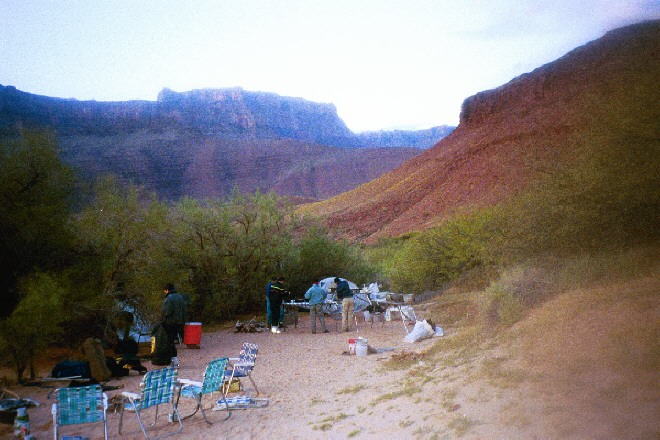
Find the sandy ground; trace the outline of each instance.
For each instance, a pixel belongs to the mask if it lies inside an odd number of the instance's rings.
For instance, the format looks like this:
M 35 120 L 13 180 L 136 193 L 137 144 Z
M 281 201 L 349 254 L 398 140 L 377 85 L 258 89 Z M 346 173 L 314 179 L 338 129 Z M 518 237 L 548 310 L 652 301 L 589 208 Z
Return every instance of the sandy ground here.
M 360 325 L 359 331 L 338 333 L 334 321 L 329 321 L 330 333 L 312 334 L 308 315 L 303 314 L 297 328 L 290 327 L 285 333 L 234 333 L 232 329 L 202 334 L 201 349 L 179 348 L 180 378 L 200 380 L 207 363 L 216 357 L 236 357 L 244 341 L 259 344 L 259 352 L 253 376 L 260 392 L 258 396 L 248 380 L 241 381 L 247 393 L 270 400 L 267 407 L 233 411 L 230 420 L 223 420 L 225 412 L 208 412 L 215 423 L 207 426 L 199 413 L 185 421 L 182 433 L 172 439 L 344 439 L 348 438 L 371 439 L 394 438 L 417 439 L 566 439 L 658 438 L 660 409 L 657 337 L 660 303 L 657 277 L 644 280 L 585 291 L 577 290 L 551 300 L 502 336 L 469 335 L 469 327 L 445 327 L 445 336 L 411 344 L 404 341 L 405 332 L 401 321 Z M 42 406 L 29 409 L 32 431 L 37 439 L 52 438 L 51 388 L 11 387 L 14 393 L 40 401 Z M 123 436 L 118 434 L 119 413 L 108 414 L 110 438 L 143 438 L 134 414 L 126 413 Z M 366 356 L 346 355 L 349 337 L 364 336 L 373 348 L 389 350 Z M 61 434 L 103 438 L 100 424 L 65 427 Z M 108 385 L 124 385 L 124 390 L 137 391 L 140 375 L 111 381 Z M 0 424 L 0 438 L 11 438 L 11 425 Z M 418 319 L 430 318 L 423 305 L 414 305 Z M 161 434 L 172 428 L 163 417 L 155 433 Z M 179 405 L 184 415 L 194 409 L 191 401 Z M 110 398 L 122 392 L 118 390 L 107 392 Z M 215 398 L 205 402 L 211 408 Z
M 348 338 L 359 335 L 368 339 L 372 348 L 401 350 L 421 349 L 431 341 L 426 341 L 413 345 L 403 341 L 405 332 L 401 321 L 360 325 L 360 331 L 345 333 L 336 331 L 334 321 L 328 320 L 330 333 L 312 334 L 308 315 L 303 313 L 297 328 L 290 327 L 282 334 L 262 333 L 237 333 L 226 331 L 203 334 L 200 349 L 179 348 L 180 371 L 178 377 L 201 380 L 204 369 L 209 360 L 223 356 L 236 357 L 244 341 L 259 344 L 259 352 L 253 377 L 259 389 L 258 397 L 270 399 L 267 407 L 233 411 L 229 420 L 220 420 L 225 417 L 225 412 L 209 412 L 214 425 L 206 425 L 200 413 L 185 421 L 182 433 L 175 438 L 195 439 L 224 438 L 345 438 L 358 435 L 362 438 L 380 438 L 384 435 L 392 435 L 402 430 L 401 420 L 414 416 L 414 412 L 405 408 L 375 409 L 368 402 L 399 387 L 401 372 L 388 373 L 381 367 L 382 361 L 390 358 L 392 351 L 359 357 L 344 354 L 348 349 Z M 41 402 L 41 407 L 29 409 L 32 433 L 37 438 L 52 437 L 51 403 L 47 396 L 52 389 L 33 387 L 13 387 L 13 391 Z M 142 438 L 134 413 L 125 413 L 123 435 L 118 434 L 119 414 L 110 413 L 108 417 L 110 438 Z M 103 437 L 101 425 L 76 425 L 62 428 L 62 435 L 83 435 L 93 438 Z M 124 390 L 137 391 L 140 375 L 110 381 L 108 385 L 125 385 L 124 389 L 106 392 L 110 398 Z M 242 385 L 249 394 L 257 396 L 249 380 L 243 380 Z M 10 425 L 0 425 L 0 436 L 10 438 Z M 190 401 L 179 404 L 183 413 L 192 408 Z M 164 433 L 168 426 L 163 422 L 163 429 L 154 432 Z M 147 369 L 157 368 L 145 361 Z M 211 406 L 212 401 L 208 396 L 207 405 Z

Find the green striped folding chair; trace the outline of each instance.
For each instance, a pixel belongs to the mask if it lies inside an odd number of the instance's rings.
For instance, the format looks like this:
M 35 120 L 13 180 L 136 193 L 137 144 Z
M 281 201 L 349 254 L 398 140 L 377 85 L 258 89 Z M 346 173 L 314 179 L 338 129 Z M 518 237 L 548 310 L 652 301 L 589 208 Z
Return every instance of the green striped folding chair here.
M 141 413 L 147 409 L 155 406 L 155 411 L 154 422 L 149 429 L 154 429 L 158 418 L 158 409 L 161 404 L 166 404 L 171 405 L 171 413 L 168 414 L 170 420 L 178 422 L 178 430 L 154 437 L 151 439 L 157 439 L 181 433 L 183 426 L 173 398 L 177 382 L 177 370 L 173 367 L 168 367 L 162 369 L 149 371 L 145 374 L 144 379 L 140 386 L 141 393 L 122 392 L 123 400 L 120 416 L 119 434 L 122 434 L 122 428 L 124 411 L 134 411 L 137 416 L 138 422 L 143 433 L 147 439 L 150 439 L 145 426 L 142 420 Z
M 58 440 L 59 426 L 103 422 L 104 426 L 104 439 L 108 439 L 107 417 L 108 399 L 106 394 L 102 392 L 101 386 L 97 384 L 85 387 L 63 388 L 57 389 L 55 395 L 56 402 L 52 406 L 54 439 Z
M 204 420 L 209 424 L 213 424 L 208 419 L 204 408 L 202 404 L 202 399 L 203 395 L 210 394 L 221 390 L 224 384 L 225 378 L 225 370 L 228 360 L 226 357 L 216 359 L 210 362 L 204 373 L 203 382 L 198 382 L 186 379 L 178 379 L 180 386 L 176 406 L 178 407 L 180 397 L 196 399 L 196 407 L 193 413 L 182 417 L 183 420 L 189 418 L 201 409 Z M 223 420 L 226 420 L 232 415 L 227 405 L 227 417 Z M 226 393 L 222 393 L 221 401 L 226 399 Z

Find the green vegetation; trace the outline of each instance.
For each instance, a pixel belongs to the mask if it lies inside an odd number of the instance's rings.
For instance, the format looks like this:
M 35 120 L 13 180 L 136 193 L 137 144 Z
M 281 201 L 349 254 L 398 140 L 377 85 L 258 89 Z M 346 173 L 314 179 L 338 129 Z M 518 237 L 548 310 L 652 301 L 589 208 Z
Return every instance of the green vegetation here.
M 302 224 L 294 217 L 292 207 L 273 193 L 246 196 L 235 191 L 227 199 L 201 201 L 185 198 L 175 203 L 165 203 L 140 188 L 122 183 L 112 176 L 101 178 L 86 192 L 79 191 L 73 171 L 58 159 L 56 142 L 47 134 L 31 134 L 12 142 L 0 143 L 0 195 L 5 207 L 0 214 L 0 234 L 3 238 L 0 254 L 2 275 L 0 285 L 5 306 L 0 313 L 0 362 L 14 364 L 19 381 L 29 365 L 31 378 L 36 374 L 31 362 L 38 351 L 54 344 L 74 347 L 89 337 L 98 337 L 110 343 L 116 342 L 116 333 L 121 324 L 122 303 L 129 305 L 153 322 L 158 321 L 164 282 L 173 282 L 191 298 L 191 319 L 213 324 L 233 319 L 243 314 L 263 314 L 264 286 L 271 276 L 285 275 L 294 296 L 300 298 L 315 278 L 339 275 L 361 282 L 369 280 L 373 271 L 356 247 L 346 242 L 333 240 L 312 218 Z
M 91 335 L 112 342 L 122 300 L 155 322 L 158 318 L 163 282 L 173 282 L 191 297 L 191 318 L 211 325 L 247 314 L 263 315 L 263 288 L 270 276 L 285 275 L 295 298 L 300 298 L 313 280 L 338 274 L 361 284 L 377 279 L 389 289 L 413 294 L 450 288 L 473 291 L 471 298 L 461 297 L 437 311 L 444 323 L 463 326 L 464 332 L 419 355 L 394 356 L 388 367 L 405 369 L 445 348 L 454 351 L 441 361 L 447 366 L 468 363 L 480 341 L 480 325 L 492 330 L 514 325 L 532 308 L 563 289 L 607 277 L 613 270 L 637 273 L 645 267 L 638 261 L 657 261 L 660 172 L 653 121 L 630 132 L 638 134 L 625 139 L 598 132 L 584 134 L 576 144 L 579 160 L 557 166 L 540 181 L 499 205 L 460 212 L 431 229 L 382 240 L 370 248 L 336 239 L 316 219 L 295 217 L 292 207 L 272 193 L 245 195 L 235 192 L 227 199 L 202 201 L 186 198 L 170 204 L 112 177 L 101 178 L 88 193 L 81 193 L 72 171 L 58 159 L 56 142 L 46 134 L 31 134 L 12 142 L 0 143 L 0 194 L 4 208 L 0 214 L 0 235 L 4 238 L 0 251 L 0 287 L 5 305 L 0 314 L 0 354 L 5 362 L 15 365 L 19 380 L 36 353 L 51 344 L 75 345 Z M 41 324 L 36 332 L 31 324 L 39 315 Z
M 362 384 L 358 384 L 350 387 L 348 387 L 338 391 L 337 394 L 353 394 L 358 392 L 364 389 L 366 389 L 366 386 Z
M 660 231 L 656 224 L 660 212 L 660 165 L 652 124 L 648 123 L 629 132 L 638 134 L 625 138 L 609 135 L 610 129 L 584 134 L 576 147 L 579 159 L 569 164 L 556 164 L 555 169 L 525 191 L 498 205 L 457 214 L 434 228 L 394 239 L 383 240 L 368 254 L 373 261 L 377 261 L 386 284 L 393 290 L 414 293 L 439 290 L 451 285 L 460 285 L 469 282 L 483 292 L 483 305 L 489 326 L 512 325 L 523 316 L 526 309 L 545 300 L 556 280 L 546 278 L 540 268 L 548 268 L 546 272 L 556 274 L 555 267 L 559 261 L 598 261 L 601 253 L 623 252 L 645 246 L 650 256 L 655 254 Z M 587 264 L 576 277 L 583 278 L 597 269 Z
M 304 293 L 311 285 L 313 281 L 322 279 L 329 276 L 340 276 L 351 280 L 359 285 L 371 281 L 376 269 L 369 265 L 358 246 L 352 245 L 346 241 L 332 239 L 327 230 L 315 224 L 313 220 L 308 220 L 301 237 L 283 262 L 283 273 L 287 274 L 289 286 L 293 292 Z

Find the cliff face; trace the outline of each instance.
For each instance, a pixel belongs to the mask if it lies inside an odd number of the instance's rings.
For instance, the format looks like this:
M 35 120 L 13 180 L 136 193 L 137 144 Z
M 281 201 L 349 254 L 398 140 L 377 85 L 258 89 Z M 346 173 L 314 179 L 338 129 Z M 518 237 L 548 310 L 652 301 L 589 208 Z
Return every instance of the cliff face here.
M 421 149 L 405 147 L 405 143 L 393 148 L 381 148 L 364 141 L 350 131 L 338 116 L 333 105 L 310 102 L 299 98 L 288 98 L 269 93 L 246 92 L 240 89 L 216 90 L 199 90 L 183 93 L 162 90 L 157 101 L 102 102 L 67 100 L 34 95 L 0 85 L 0 136 L 12 137 L 24 130 L 49 129 L 57 135 L 63 159 L 88 180 L 111 172 L 126 181 L 142 185 L 167 199 L 176 199 L 184 195 L 199 197 L 221 197 L 236 187 L 245 192 L 274 190 L 280 194 L 306 200 L 320 200 L 346 191 L 375 178 L 420 153 Z M 434 133 L 419 132 L 428 147 L 435 142 Z M 418 146 L 414 131 L 402 139 Z
M 321 143 L 328 145 L 352 147 L 356 146 L 354 135 L 338 116 L 334 105 L 316 103 L 297 98 L 283 97 L 270 93 L 247 92 L 237 88 L 217 90 L 210 89 L 179 93 L 165 89 L 158 95 L 158 101 L 168 113 L 181 119 L 188 126 L 208 135 L 256 139 L 267 139 L 286 138 Z
M 143 130 L 158 132 L 177 130 L 193 135 L 229 139 L 251 140 L 260 139 L 291 139 L 326 145 L 351 148 L 370 147 L 405 147 L 428 148 L 450 132 L 451 127 L 439 127 L 427 130 L 411 131 L 381 132 L 377 135 L 366 136 L 353 134 L 338 116 L 334 105 L 311 102 L 300 98 L 284 97 L 271 93 L 245 91 L 239 88 L 229 89 L 206 89 L 180 93 L 165 89 L 160 92 L 157 101 L 102 102 L 69 100 L 34 95 L 20 91 L 10 86 L 0 86 L 0 134 L 13 134 L 18 129 L 50 128 L 62 135 L 109 135 L 122 133 L 127 134 Z
M 407 146 L 425 149 L 433 145 L 450 134 L 456 127 L 443 125 L 425 130 L 408 131 L 406 130 L 397 130 L 359 133 L 357 136 L 360 140 L 361 144 L 365 146 L 396 147 Z
M 559 59 L 519 77 L 496 89 L 480 93 L 464 101 L 459 127 L 435 146 L 374 181 L 342 195 L 307 207 L 326 216 L 328 223 L 350 238 L 372 240 L 380 236 L 391 236 L 436 225 L 458 210 L 464 211 L 493 204 L 521 190 L 560 164 L 578 160 L 582 145 L 604 141 L 625 149 L 625 140 L 631 137 L 649 139 L 658 137 L 660 90 L 657 85 L 660 69 L 657 47 L 660 42 L 660 21 L 654 21 L 631 26 L 610 32 L 603 37 L 576 49 Z

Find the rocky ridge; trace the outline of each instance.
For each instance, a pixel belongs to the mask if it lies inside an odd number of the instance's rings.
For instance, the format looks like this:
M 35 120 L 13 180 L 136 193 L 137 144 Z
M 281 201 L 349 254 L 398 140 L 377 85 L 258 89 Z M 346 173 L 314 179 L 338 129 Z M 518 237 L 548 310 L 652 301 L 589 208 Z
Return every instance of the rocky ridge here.
M 514 79 L 505 85 L 467 98 L 463 104 L 460 124 L 452 133 L 430 149 L 377 179 L 345 194 L 301 208 L 326 216 L 327 223 L 348 238 L 371 241 L 383 236 L 392 236 L 437 225 L 453 213 L 494 204 L 522 190 L 560 164 L 579 160 L 581 144 L 605 141 L 625 149 L 625 140 L 634 137 L 642 139 L 657 138 L 660 100 L 657 80 L 660 69 L 657 47 L 660 42 L 660 21 L 651 21 L 613 30 L 601 38 L 576 49 L 555 61 Z

